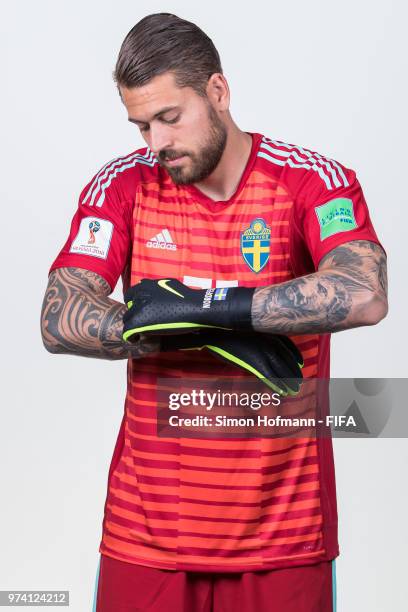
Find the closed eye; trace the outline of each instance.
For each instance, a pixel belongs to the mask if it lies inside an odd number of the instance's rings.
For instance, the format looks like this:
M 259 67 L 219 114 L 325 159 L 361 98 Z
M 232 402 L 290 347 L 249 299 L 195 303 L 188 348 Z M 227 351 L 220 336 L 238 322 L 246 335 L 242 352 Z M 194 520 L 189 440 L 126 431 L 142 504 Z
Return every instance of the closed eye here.
M 162 117 L 158 119 L 163 123 L 168 124 L 174 124 L 178 122 L 180 118 L 180 114 L 177 115 L 177 116 L 172 119 L 166 119 Z M 147 125 L 141 126 L 139 126 L 139 128 L 140 132 L 145 132 L 149 131 L 150 127 L 148 123 Z
M 177 115 L 175 118 L 171 119 L 167 119 L 161 118 L 161 120 L 163 123 L 170 124 L 174 124 L 178 122 L 180 118 L 180 115 Z

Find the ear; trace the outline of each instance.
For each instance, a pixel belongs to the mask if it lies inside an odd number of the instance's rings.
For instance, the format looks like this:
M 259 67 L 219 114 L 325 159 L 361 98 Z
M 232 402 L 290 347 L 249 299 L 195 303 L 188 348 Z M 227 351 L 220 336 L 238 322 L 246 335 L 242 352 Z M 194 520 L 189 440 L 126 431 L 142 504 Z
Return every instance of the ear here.
M 230 92 L 228 84 L 223 74 L 219 73 L 215 73 L 211 75 L 208 81 L 206 91 L 207 89 L 207 95 L 211 103 L 215 109 L 221 112 L 229 109 L 230 99 Z

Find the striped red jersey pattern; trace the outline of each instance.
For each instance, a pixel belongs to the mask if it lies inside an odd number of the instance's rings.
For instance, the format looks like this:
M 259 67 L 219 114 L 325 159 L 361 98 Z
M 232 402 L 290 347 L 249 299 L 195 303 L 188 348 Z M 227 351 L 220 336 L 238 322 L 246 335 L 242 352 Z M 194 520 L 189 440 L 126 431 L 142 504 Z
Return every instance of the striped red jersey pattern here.
M 164 438 L 157 435 L 156 396 L 157 378 L 185 379 L 236 374 L 236 370 L 206 355 L 177 352 L 128 361 L 127 390 L 123 419 L 110 467 L 100 552 L 120 560 L 164 569 L 220 572 L 251 571 L 317 563 L 338 556 L 335 480 L 331 439 L 258 438 L 238 439 Z M 236 192 L 228 201 L 214 202 L 192 185 L 176 185 L 147 148 L 107 163 L 83 189 L 67 241 L 51 267 L 75 266 L 91 270 L 103 276 L 113 289 L 120 275 L 125 289 L 144 278 L 176 278 L 194 288 L 238 285 L 251 287 L 277 284 L 316 270 L 321 258 L 339 244 L 357 239 L 378 242 L 356 174 L 335 161 L 298 146 L 252 134 L 252 150 Z M 329 334 L 292 337 L 304 355 L 304 377 L 328 377 L 329 373 Z M 351 229 L 323 236 L 316 208 L 337 198 L 351 199 L 355 222 Z M 270 232 L 268 252 L 244 257 L 241 247 L 241 234 L 260 218 Z

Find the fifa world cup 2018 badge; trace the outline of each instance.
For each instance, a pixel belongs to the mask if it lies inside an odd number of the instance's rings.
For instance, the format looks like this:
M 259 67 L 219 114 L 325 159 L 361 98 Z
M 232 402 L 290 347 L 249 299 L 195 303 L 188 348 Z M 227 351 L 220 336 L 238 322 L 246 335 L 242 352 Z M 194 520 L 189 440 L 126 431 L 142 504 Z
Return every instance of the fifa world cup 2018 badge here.
M 100 223 L 98 221 L 94 220 L 89 223 L 89 227 L 90 235 L 88 240 L 88 244 L 94 244 L 95 242 L 95 233 L 99 231 L 100 227 Z
M 270 248 L 270 242 L 271 230 L 262 218 L 257 218 L 251 222 L 250 226 L 241 233 L 241 252 L 245 261 L 252 271 L 256 273 L 260 272 L 265 266 L 269 260 Z

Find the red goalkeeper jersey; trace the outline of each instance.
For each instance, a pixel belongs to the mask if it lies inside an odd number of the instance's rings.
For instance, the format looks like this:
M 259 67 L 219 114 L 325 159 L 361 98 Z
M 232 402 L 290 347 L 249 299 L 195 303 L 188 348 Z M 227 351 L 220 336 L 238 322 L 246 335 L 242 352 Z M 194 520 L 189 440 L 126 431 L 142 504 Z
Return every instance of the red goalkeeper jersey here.
M 208 377 L 231 373 L 231 368 L 206 355 L 174 352 L 128 361 L 127 391 L 122 422 L 109 471 L 100 553 L 120 560 L 163 569 L 226 572 L 251 571 L 318 563 L 338 556 L 336 495 L 332 445 L 330 438 L 273 438 L 221 439 L 158 437 L 156 425 L 156 387 L 158 378 L 184 379 L 195 375 Z M 298 146 L 284 143 L 254 133 L 251 153 L 236 191 L 228 201 L 213 201 L 192 185 L 176 185 L 146 147 L 107 163 L 82 190 L 66 243 L 49 270 L 69 266 L 88 269 L 103 276 L 113 290 L 122 275 L 124 290 L 144 278 L 175 278 L 194 288 L 273 285 L 315 271 L 322 257 L 338 245 L 353 240 L 369 240 L 379 244 L 356 173 L 333 160 Z M 292 336 L 304 356 L 304 377 L 329 377 L 329 334 Z

